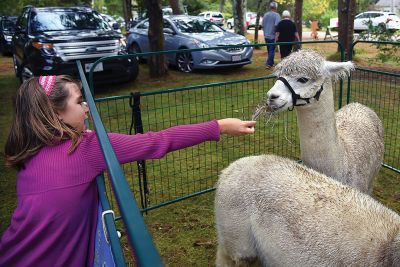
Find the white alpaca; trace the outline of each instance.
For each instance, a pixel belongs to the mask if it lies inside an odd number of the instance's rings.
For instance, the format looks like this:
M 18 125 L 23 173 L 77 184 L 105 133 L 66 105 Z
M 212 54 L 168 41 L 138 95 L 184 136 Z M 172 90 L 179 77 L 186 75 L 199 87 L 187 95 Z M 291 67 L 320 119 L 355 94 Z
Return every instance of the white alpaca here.
M 217 184 L 215 203 L 216 223 L 218 239 L 217 266 L 248 266 L 252 265 L 277 266 L 400 266 L 400 216 L 382 205 L 369 196 L 294 161 L 273 155 L 263 155 L 239 159 L 223 171 Z
M 317 52 L 310 50 L 301 50 L 292 54 L 276 66 L 275 73 L 279 78 L 275 84 L 267 93 L 267 103 L 270 111 L 282 111 L 295 107 L 297 115 L 300 139 L 301 160 L 308 166 L 355 188 L 367 193 L 371 193 L 373 185 L 373 180 L 383 162 L 384 146 L 384 133 L 382 123 L 376 113 L 369 108 L 358 103 L 353 103 L 345 106 L 335 113 L 334 108 L 334 100 L 332 86 L 332 79 L 336 80 L 341 77 L 346 77 L 354 67 L 351 62 L 328 62 Z

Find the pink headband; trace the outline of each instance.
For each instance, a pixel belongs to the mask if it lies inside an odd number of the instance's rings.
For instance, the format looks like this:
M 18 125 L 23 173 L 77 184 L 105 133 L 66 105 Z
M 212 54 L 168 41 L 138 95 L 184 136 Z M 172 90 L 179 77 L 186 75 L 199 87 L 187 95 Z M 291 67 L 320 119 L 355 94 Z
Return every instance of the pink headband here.
M 46 95 L 49 96 L 53 88 L 56 81 L 56 76 L 54 75 L 50 75 L 52 76 L 40 76 L 39 79 L 39 83 L 43 88 L 45 92 Z

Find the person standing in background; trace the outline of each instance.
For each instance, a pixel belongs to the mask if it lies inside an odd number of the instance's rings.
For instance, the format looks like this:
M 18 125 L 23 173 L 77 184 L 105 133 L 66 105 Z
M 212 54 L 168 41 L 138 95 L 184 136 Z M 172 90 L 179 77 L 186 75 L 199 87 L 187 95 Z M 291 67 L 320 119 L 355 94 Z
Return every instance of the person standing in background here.
M 284 10 L 282 14 L 282 19 L 278 24 L 276 28 L 275 39 L 276 42 L 289 42 L 300 41 L 299 35 L 298 33 L 294 22 L 290 20 L 290 13 L 288 10 Z M 286 44 L 284 45 L 280 45 L 280 49 L 281 59 L 282 59 L 288 56 L 292 51 L 293 44 Z
M 280 16 L 277 12 L 277 10 L 278 6 L 276 2 L 271 2 L 269 6 L 270 10 L 264 14 L 262 24 L 264 35 L 265 41 L 267 45 L 268 57 L 267 55 L 266 68 L 268 69 L 272 68 L 274 65 L 275 47 L 276 46 L 271 44 L 275 43 L 275 33 L 276 27 L 280 21 L 281 20 Z

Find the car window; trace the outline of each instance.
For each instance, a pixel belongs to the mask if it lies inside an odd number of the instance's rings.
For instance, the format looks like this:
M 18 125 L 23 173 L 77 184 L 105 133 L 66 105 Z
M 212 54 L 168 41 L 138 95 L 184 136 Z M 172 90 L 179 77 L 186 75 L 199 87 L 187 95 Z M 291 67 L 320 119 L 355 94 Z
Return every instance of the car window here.
M 26 29 L 28 24 L 28 20 L 29 10 L 25 10 L 25 11 L 19 18 L 17 22 L 17 24 L 20 28 L 24 30 L 25 29 Z
M 147 20 L 143 22 L 136 27 L 139 29 L 148 29 L 149 27 L 149 21 Z
M 174 30 L 172 26 L 167 20 L 163 20 L 163 28 L 168 28 L 172 30 Z
M 15 21 L 10 20 L 6 19 L 7 20 L 3 20 L 2 23 L 2 29 L 7 30 L 13 30 L 15 26 Z
M 180 31 L 184 33 L 194 33 L 213 32 L 223 32 L 223 30 L 214 24 L 207 20 L 195 19 L 178 19 L 178 18 L 173 20 L 173 21 L 175 25 L 179 30 Z
M 356 16 L 356 19 L 361 19 L 369 17 L 367 16 L 369 15 L 364 13 L 362 14 L 358 14 L 360 15 Z
M 213 14 L 212 17 L 215 18 L 223 18 L 222 14 Z
M 31 26 L 32 32 L 50 31 L 73 30 L 83 30 L 87 29 L 92 30 L 110 30 L 111 28 L 107 22 L 99 15 L 97 13 L 84 11 L 76 11 L 58 10 L 60 11 L 47 12 L 41 11 L 32 13 Z

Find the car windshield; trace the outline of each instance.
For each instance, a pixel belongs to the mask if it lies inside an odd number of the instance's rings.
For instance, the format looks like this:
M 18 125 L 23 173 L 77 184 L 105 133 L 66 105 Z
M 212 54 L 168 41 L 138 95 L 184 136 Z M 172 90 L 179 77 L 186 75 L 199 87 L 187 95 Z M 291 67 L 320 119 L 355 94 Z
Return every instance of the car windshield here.
M 111 30 L 110 26 L 103 20 L 101 16 L 93 12 L 89 11 L 76 10 L 67 11 L 63 10 L 59 11 L 46 12 L 33 13 L 32 24 L 31 23 L 32 32 L 52 31 L 73 30 Z
M 197 19 L 174 19 L 173 21 L 178 29 L 182 32 L 185 33 L 194 33 L 213 32 L 223 32 L 223 30 L 219 27 L 207 20 Z
M 15 21 L 9 20 L 4 20 L 2 23 L 2 28 L 5 30 L 13 30 L 15 27 Z

